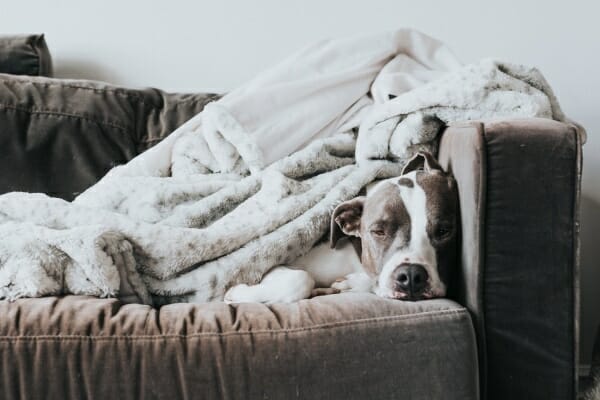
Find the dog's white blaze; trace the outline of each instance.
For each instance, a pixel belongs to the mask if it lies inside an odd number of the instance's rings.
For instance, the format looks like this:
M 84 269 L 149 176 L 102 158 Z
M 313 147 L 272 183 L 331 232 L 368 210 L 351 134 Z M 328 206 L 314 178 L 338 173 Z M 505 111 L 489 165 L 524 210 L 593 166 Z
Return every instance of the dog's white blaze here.
M 435 250 L 431 244 L 426 230 L 428 221 L 427 208 L 427 199 L 426 194 L 422 188 L 416 181 L 416 172 L 412 172 L 408 175 L 415 185 L 411 188 L 399 184 L 400 194 L 410 217 L 411 225 L 411 235 L 409 245 L 410 256 L 408 262 L 428 265 L 436 262 L 435 257 Z
M 380 274 L 378 283 L 378 293 L 385 296 L 386 294 L 390 296 L 393 291 L 393 280 L 392 275 L 397 266 L 403 263 L 411 263 L 423 265 L 429 275 L 429 281 L 432 294 L 440 296 L 445 294 L 445 286 L 441 281 L 437 270 L 436 253 L 427 233 L 427 224 L 428 220 L 427 207 L 427 197 L 425 192 L 421 186 L 417 184 L 416 175 L 416 170 L 403 176 L 403 178 L 408 178 L 413 182 L 413 186 L 409 187 L 402 185 L 398 185 L 399 191 L 405 207 L 410 218 L 411 226 L 409 245 L 392 256 L 384 266 Z M 397 178 L 395 178 L 391 182 L 397 184 Z

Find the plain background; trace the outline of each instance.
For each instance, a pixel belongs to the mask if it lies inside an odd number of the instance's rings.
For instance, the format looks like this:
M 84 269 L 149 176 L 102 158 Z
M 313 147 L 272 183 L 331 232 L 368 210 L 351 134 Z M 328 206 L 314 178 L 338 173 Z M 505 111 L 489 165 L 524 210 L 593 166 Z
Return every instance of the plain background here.
M 565 112 L 587 128 L 589 138 L 584 150 L 584 171 L 582 205 L 582 363 L 588 363 L 594 332 L 600 320 L 600 139 L 600 22 L 600 2 L 594 0 L 556 1 L 523 0 L 519 1 L 445 0 L 372 0 L 368 1 L 320 0 L 284 1 L 280 0 L 144 1 L 105 0 L 101 1 L 64 0 L 36 1 L 1 1 L 2 33 L 45 33 L 55 64 L 56 77 L 95 79 L 133 87 L 151 86 L 173 91 L 230 90 L 302 46 L 319 39 L 404 27 L 413 27 L 446 42 L 464 62 L 473 62 L 485 56 L 539 67 L 553 87 Z

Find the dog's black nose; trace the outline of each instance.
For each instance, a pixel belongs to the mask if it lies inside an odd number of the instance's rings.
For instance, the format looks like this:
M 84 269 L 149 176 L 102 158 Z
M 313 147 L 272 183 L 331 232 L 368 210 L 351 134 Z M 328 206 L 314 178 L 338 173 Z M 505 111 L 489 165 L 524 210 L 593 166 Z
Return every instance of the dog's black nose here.
M 428 274 L 425 268 L 419 264 L 403 264 L 397 268 L 395 272 L 396 278 L 396 282 L 399 288 L 407 293 L 411 296 L 415 296 L 421 294 L 427 286 Z

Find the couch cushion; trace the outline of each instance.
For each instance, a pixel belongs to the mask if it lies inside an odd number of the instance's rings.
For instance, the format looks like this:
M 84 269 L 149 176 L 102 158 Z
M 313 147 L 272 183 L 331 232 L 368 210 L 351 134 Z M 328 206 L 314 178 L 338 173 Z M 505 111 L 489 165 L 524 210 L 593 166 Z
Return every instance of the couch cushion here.
M 477 357 L 475 340 L 469 315 L 464 308 L 449 300 L 435 300 L 411 303 L 381 299 L 373 295 L 349 293 L 272 306 L 257 304 L 227 305 L 223 303 L 167 305 L 157 310 L 143 305 L 123 305 L 115 299 L 98 299 L 74 296 L 19 300 L 13 303 L 0 302 L 0 362 L 2 398 L 84 398 L 248 398 L 373 399 L 398 398 L 425 399 L 470 399 L 478 396 Z
M 13 36 L 0 36 L 0 73 L 14 74 L 19 75 L 31 75 L 52 76 L 52 63 L 51 56 L 45 41 L 44 35 L 15 35 Z
M 157 143 L 188 119 L 202 110 L 205 104 L 217 98 L 210 94 L 171 94 L 155 89 L 125 89 L 98 82 L 17 76 L 0 74 L 0 176 L 0 194 L 11 191 L 40 192 L 70 200 L 94 183 L 115 165 L 125 163 L 136 155 Z

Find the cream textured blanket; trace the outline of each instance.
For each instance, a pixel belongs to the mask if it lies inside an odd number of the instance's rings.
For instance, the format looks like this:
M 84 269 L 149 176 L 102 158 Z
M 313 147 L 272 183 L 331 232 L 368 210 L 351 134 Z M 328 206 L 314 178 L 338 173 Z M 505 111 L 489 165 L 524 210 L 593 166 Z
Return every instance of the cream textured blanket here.
M 548 84 L 536 69 L 488 60 L 463 67 L 446 47 L 434 39 L 407 29 L 369 36 L 320 42 L 299 52 L 208 106 L 158 145 L 114 170 L 71 203 L 41 194 L 11 193 L 0 196 L 0 298 L 12 299 L 69 293 L 108 296 L 149 304 L 179 301 L 201 302 L 219 300 L 232 284 L 257 282 L 272 266 L 291 263 L 310 249 L 327 231 L 331 211 L 337 204 L 356 195 L 370 181 L 398 174 L 405 161 L 419 148 L 435 151 L 437 135 L 444 124 L 457 120 L 523 117 L 565 119 Z

